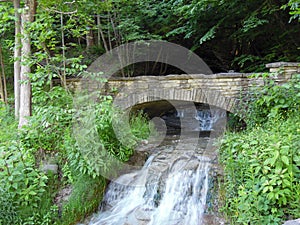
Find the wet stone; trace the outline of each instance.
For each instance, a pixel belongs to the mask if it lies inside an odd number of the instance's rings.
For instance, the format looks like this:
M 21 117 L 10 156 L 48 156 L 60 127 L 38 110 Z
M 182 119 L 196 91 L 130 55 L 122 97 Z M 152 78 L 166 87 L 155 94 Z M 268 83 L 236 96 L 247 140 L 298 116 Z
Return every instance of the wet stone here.
M 194 170 L 192 171 L 196 170 L 199 165 L 199 161 L 197 160 L 191 160 L 190 162 L 189 160 L 184 169 L 187 170 Z
M 140 220 L 141 221 L 150 221 L 151 217 L 150 215 L 152 214 L 150 214 L 151 210 L 149 208 L 148 210 L 146 209 L 139 208 L 135 210 L 134 214 L 136 219 Z
M 103 225 L 171 225 L 180 225 L 184 224 L 197 225 L 201 224 L 203 213 L 207 210 L 209 197 L 210 179 L 212 172 L 211 164 L 212 158 L 202 155 L 203 148 L 198 146 L 194 147 L 195 139 L 186 139 L 172 145 L 174 146 L 160 146 L 148 152 L 150 155 L 143 169 L 131 172 L 118 178 L 117 181 L 122 181 L 123 185 L 110 184 L 103 200 L 111 206 L 104 209 L 90 225 L 102 224 Z M 215 219 L 207 217 L 204 220 L 210 222 L 202 224 L 208 224 Z M 138 180 L 138 185 L 132 185 Z M 208 144 L 205 150 L 211 147 Z M 208 143 L 202 138 L 204 144 Z M 214 225 L 219 223 L 212 223 Z
M 300 225 L 300 217 L 299 219 L 286 221 L 283 225 Z

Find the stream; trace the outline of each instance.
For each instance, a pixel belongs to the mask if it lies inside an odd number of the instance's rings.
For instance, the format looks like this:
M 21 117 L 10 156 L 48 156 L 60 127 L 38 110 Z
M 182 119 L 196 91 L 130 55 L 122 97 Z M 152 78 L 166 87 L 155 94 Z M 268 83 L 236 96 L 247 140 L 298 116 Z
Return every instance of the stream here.
M 215 138 L 191 135 L 183 138 L 178 135 L 168 135 L 159 146 L 151 148 L 148 152 L 149 156 L 143 167 L 139 170 L 129 172 L 122 175 L 110 183 L 107 189 L 103 200 L 100 205 L 98 213 L 93 215 L 87 224 L 92 225 L 192 225 L 213 224 L 213 221 L 207 221 L 209 216 L 208 211 L 211 204 L 211 191 L 213 176 L 217 159 L 217 155 L 213 143 Z M 194 118 L 200 122 L 200 130 L 206 131 L 212 127 L 213 123 L 217 121 L 216 116 L 209 117 L 208 113 L 202 112 L 197 112 Z M 184 117 L 182 111 L 177 117 Z M 219 118 L 223 115 L 217 114 Z

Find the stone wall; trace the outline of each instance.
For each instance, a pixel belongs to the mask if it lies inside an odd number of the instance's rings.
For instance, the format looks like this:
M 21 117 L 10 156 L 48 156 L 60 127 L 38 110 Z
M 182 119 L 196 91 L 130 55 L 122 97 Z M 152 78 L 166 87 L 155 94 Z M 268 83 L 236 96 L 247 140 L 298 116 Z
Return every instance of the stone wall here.
M 276 63 L 272 63 L 266 64 L 266 67 L 269 68 L 269 72 L 272 73 L 278 73 L 282 75 L 285 79 L 290 79 L 292 75 L 296 73 L 300 73 L 300 63 L 298 62 L 274 62 Z
M 255 85 L 264 85 L 264 79 L 255 77 L 254 74 L 240 73 L 220 73 L 211 75 L 195 74 L 189 75 L 183 74 L 179 75 L 157 76 L 144 76 L 125 78 L 111 78 L 105 83 L 88 80 L 81 81 L 78 79 L 68 79 L 68 86 L 72 89 L 78 90 L 82 89 L 91 91 L 98 90 L 103 93 L 113 95 L 115 99 L 114 103 L 122 109 L 126 109 L 136 105 L 151 101 L 166 100 L 173 100 L 190 101 L 202 103 L 207 103 L 227 110 L 233 113 L 246 94 Z M 278 84 L 285 82 L 295 73 L 300 72 L 300 68 L 298 63 L 285 63 L 284 62 L 267 64 L 266 67 L 270 68 L 270 72 L 274 73 L 272 77 Z

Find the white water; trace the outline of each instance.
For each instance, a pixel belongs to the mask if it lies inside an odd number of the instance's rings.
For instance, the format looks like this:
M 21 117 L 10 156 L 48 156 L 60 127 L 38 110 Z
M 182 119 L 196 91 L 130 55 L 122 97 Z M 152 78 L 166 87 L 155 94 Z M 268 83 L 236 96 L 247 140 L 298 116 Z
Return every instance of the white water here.
M 213 130 L 213 126 L 218 120 L 226 118 L 226 111 L 221 109 L 212 109 L 208 110 L 197 110 L 195 118 L 197 120 L 200 122 L 200 130 L 203 131 L 209 131 Z
M 209 157 L 209 150 L 205 138 L 197 139 L 199 146 L 195 149 L 191 149 L 193 141 L 185 138 L 184 143 L 179 143 L 180 147 L 175 146 L 176 140 L 171 146 L 164 146 L 150 156 L 144 166 L 141 170 L 125 174 L 118 178 L 109 185 L 101 205 L 100 212 L 91 219 L 88 225 L 200 225 L 204 224 L 203 219 L 207 206 L 207 195 L 209 187 L 209 173 L 211 165 L 210 158 L 202 155 L 204 150 Z M 219 120 L 226 118 L 226 111 L 219 109 L 211 109 L 191 110 L 184 109 L 178 110 L 176 114 L 171 115 L 171 119 L 175 117 L 180 118 L 186 117 L 192 118 L 190 123 L 187 123 L 185 129 L 201 131 L 210 131 L 214 129 Z
M 198 153 L 186 150 L 185 151 L 171 150 L 169 149 L 150 156 L 142 170 L 123 175 L 110 184 L 104 198 L 101 212 L 97 215 L 93 217 L 89 224 L 92 225 L 189 225 L 201 225 L 206 207 L 210 162 L 209 158 L 205 157 Z
M 209 109 L 199 109 L 195 110 L 187 109 L 177 109 L 176 115 L 174 115 L 178 118 L 182 118 L 186 117 L 191 118 L 191 121 L 190 128 L 195 131 L 210 131 L 214 129 L 213 126 L 221 119 L 225 119 L 227 115 L 225 110 L 216 108 L 213 108 Z M 197 121 L 199 121 L 198 123 L 197 125 Z

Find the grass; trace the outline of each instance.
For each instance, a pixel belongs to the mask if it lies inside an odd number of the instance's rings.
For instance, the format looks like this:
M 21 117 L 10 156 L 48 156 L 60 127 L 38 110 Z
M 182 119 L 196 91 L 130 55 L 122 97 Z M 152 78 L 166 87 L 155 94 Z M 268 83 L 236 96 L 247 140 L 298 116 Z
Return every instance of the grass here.
M 59 222 L 60 225 L 68 225 L 76 223 L 74 222 L 79 222 L 83 220 L 87 217 L 92 213 L 96 211 L 103 196 L 106 186 L 106 182 L 105 178 L 101 177 L 93 178 L 87 175 L 81 175 L 75 182 L 72 188 L 72 193 L 68 201 L 63 205 L 62 210 L 62 214 L 61 218 Z

